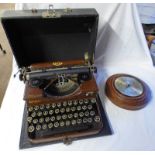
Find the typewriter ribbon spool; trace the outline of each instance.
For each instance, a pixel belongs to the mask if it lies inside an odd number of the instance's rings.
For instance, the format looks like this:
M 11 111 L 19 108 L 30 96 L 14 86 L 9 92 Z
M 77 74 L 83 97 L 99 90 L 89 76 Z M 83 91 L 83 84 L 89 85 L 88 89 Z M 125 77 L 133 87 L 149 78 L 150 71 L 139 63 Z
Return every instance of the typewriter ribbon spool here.
M 137 78 L 133 76 L 125 74 L 117 74 L 113 75 L 107 80 L 105 90 L 107 97 L 116 105 L 122 108 L 129 110 L 137 110 L 142 108 L 145 106 L 149 99 L 149 90 L 147 86 L 144 82 Z

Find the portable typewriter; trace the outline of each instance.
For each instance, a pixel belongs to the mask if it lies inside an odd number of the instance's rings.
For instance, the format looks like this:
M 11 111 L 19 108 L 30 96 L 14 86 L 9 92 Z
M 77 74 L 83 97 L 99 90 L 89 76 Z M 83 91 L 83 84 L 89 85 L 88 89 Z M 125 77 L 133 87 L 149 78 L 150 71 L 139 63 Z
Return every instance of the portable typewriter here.
M 26 101 L 26 106 L 23 118 L 20 147 L 23 148 L 34 146 L 48 142 L 55 142 L 62 141 L 67 144 L 76 139 L 99 136 L 111 134 L 110 128 L 98 94 L 98 90 L 94 76 L 94 72 L 98 72 L 94 64 L 94 54 L 96 41 L 98 20 L 98 15 L 95 9 L 62 9 L 60 10 L 55 10 L 17 11 L 9 11 L 5 12 L 2 19 L 2 23 L 11 46 L 20 71 L 20 78 L 25 84 L 24 100 Z

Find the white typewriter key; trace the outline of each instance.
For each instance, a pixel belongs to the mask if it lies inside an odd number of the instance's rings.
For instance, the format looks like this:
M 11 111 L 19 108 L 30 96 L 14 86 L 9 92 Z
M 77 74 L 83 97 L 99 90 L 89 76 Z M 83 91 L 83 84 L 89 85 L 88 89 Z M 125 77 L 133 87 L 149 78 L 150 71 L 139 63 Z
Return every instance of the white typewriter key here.
M 99 116 L 95 116 L 94 119 L 95 122 L 100 122 L 100 117 Z
M 70 101 L 72 100 L 68 101 L 68 105 L 71 106 L 72 106 L 72 101 Z
M 78 113 L 74 113 L 74 118 L 77 118 L 78 117 Z
M 86 104 L 85 106 L 84 104 L 82 107 L 83 110 L 86 110 L 87 108 Z
M 96 103 L 96 99 L 94 98 L 92 98 L 91 101 L 91 103 Z
M 92 123 L 93 119 L 92 121 L 92 118 L 88 118 L 87 121 L 90 123 Z
M 51 121 L 55 121 L 55 117 L 53 115 L 50 119 Z
M 27 122 L 31 123 L 32 121 L 32 117 L 27 117 Z
M 40 105 L 40 109 L 43 110 L 45 106 L 44 105 Z
M 84 99 L 84 103 L 88 104 L 87 103 L 90 101 L 88 99 Z
M 40 107 L 36 105 L 35 107 L 34 105 L 34 110 L 36 110 L 36 112 L 39 108 Z
M 76 107 L 71 107 L 71 111 L 73 112 L 76 111 Z
M 28 109 L 29 112 L 32 112 L 33 111 L 33 107 L 30 106 Z
M 38 117 L 42 116 L 42 112 L 40 111 L 38 111 L 37 115 Z
M 76 100 L 74 100 L 73 103 L 75 106 L 78 105 L 78 101 Z
M 67 105 L 67 101 L 64 101 L 63 104 L 64 107 L 68 106 Z
M 52 103 L 52 108 L 55 108 L 56 106 L 56 104 L 54 103 Z
M 59 127 L 59 122 L 55 122 L 54 125 L 54 127 L 57 127 L 55 128 Z
M 47 128 L 47 124 L 43 124 L 42 127 L 43 130 L 46 130 Z
M 50 108 L 50 104 L 46 104 L 46 109 L 49 109 Z
M 44 122 L 44 118 L 40 118 L 39 121 L 39 123 L 43 123 Z
M 95 115 L 95 111 L 90 111 L 90 115 L 93 116 Z
M 62 119 L 66 119 L 67 117 L 66 113 L 65 115 L 64 113 L 62 116 Z
M 65 124 L 67 125 L 65 126 L 69 126 L 70 125 L 70 121 L 68 119 Z
M 48 111 L 43 111 L 43 115 L 46 116 L 48 115 Z
M 55 114 L 58 114 L 60 110 L 59 109 L 55 109 Z
M 82 119 L 77 119 L 77 123 L 80 124 L 82 123 Z
M 72 120 L 71 123 L 72 125 L 76 125 L 76 120 Z
M 61 115 L 57 115 L 56 118 L 58 121 L 61 119 Z
M 57 103 L 57 107 L 61 108 L 59 107 L 61 107 L 61 103 L 59 103 L 61 102 Z
M 33 122 L 35 124 L 39 123 L 38 122 L 38 119 L 34 119 Z
M 37 124 L 39 125 L 36 125 L 36 129 L 38 132 L 41 128 L 41 125 Z
M 73 118 L 73 114 L 68 114 L 68 118 L 70 119 Z
M 77 106 L 77 110 L 80 111 L 81 110 L 81 106 Z
M 51 115 L 55 112 L 52 110 L 50 110 L 49 113 Z
M 66 109 L 66 112 L 70 112 L 70 108 L 68 106 Z
M 36 115 L 36 112 L 34 112 L 30 115 L 33 117 L 37 116 Z
M 32 133 L 34 130 L 35 129 L 33 125 L 32 125 L 28 127 L 28 132 Z
M 61 121 L 60 124 L 61 128 L 62 127 L 65 125 L 64 121 Z
M 66 112 L 65 111 L 65 108 L 61 108 L 60 111 L 62 113 Z
M 89 116 L 89 111 L 85 111 L 85 116 L 89 117 L 87 116 Z
M 79 104 L 83 104 L 83 99 L 80 99 L 79 102 Z
M 45 120 L 46 124 L 47 123 L 50 121 L 50 117 L 46 117 Z
M 87 123 L 87 118 L 83 118 L 83 123 Z
M 80 117 L 83 117 L 84 115 L 83 111 L 82 113 L 81 111 L 79 114 Z
M 49 123 L 48 126 L 49 130 L 50 129 L 53 127 L 53 123 Z
M 92 109 L 92 105 L 89 104 L 88 107 L 89 111 L 90 110 Z

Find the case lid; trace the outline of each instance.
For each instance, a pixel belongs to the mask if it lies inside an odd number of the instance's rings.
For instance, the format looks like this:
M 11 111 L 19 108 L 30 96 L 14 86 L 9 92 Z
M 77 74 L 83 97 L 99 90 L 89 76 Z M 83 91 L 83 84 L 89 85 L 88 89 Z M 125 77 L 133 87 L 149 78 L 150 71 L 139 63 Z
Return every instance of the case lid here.
M 3 26 L 11 46 L 16 60 L 19 68 L 24 67 L 30 66 L 31 64 L 43 62 L 49 62 L 67 60 L 75 60 L 84 59 L 85 52 L 88 52 L 91 63 L 93 63 L 93 57 L 95 50 L 97 32 L 98 22 L 98 14 L 95 9 L 78 9 L 66 10 L 60 9 L 62 10 L 41 10 L 33 11 L 29 10 L 25 11 L 8 11 L 4 12 L 2 18 L 1 18 Z

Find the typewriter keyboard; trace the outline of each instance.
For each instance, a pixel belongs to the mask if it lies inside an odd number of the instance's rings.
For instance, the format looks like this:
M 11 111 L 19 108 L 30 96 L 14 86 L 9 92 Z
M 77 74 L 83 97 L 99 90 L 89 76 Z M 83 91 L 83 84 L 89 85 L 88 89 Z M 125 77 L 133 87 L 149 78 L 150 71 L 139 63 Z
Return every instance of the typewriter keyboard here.
M 45 104 L 37 105 L 28 107 L 28 115 L 27 119 L 28 125 L 28 134 L 31 139 L 40 138 L 46 136 L 51 136 L 57 134 L 75 131 L 82 131 L 90 129 L 94 129 L 96 128 L 98 124 L 102 122 L 101 119 L 96 103 L 96 98 L 90 98 L 90 99 L 70 100 L 57 103 Z

